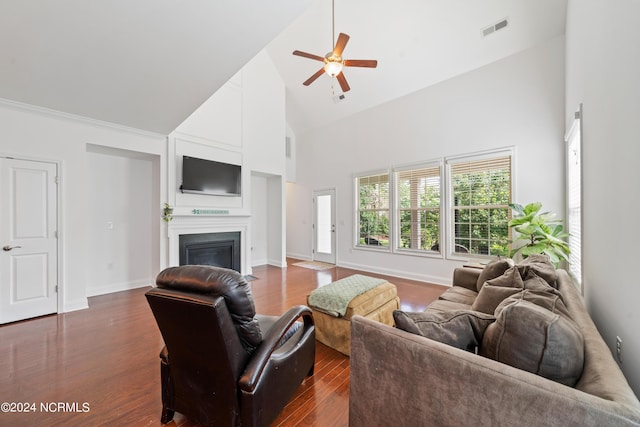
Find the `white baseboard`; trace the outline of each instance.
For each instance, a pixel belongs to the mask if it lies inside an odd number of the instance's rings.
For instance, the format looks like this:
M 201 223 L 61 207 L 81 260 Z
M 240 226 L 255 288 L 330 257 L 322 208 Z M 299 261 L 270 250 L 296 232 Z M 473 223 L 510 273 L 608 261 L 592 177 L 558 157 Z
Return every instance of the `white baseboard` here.
M 314 260 L 307 254 L 288 253 L 285 255 L 289 258 L 292 258 L 297 259 L 303 261 L 310 261 Z
M 353 263 L 337 262 L 338 266 L 352 269 L 392 276 L 406 279 L 426 282 L 446 286 L 451 286 L 452 282 L 451 278 L 442 277 L 426 274 L 411 273 L 406 271 L 383 268 L 369 265 L 364 265 Z
M 259 266 L 263 265 L 268 264 L 268 260 L 266 258 L 262 258 L 257 260 L 253 259 L 252 260 L 252 264 L 251 262 L 252 267 Z
M 150 286 L 154 283 L 154 280 L 150 278 L 125 282 L 108 284 L 96 287 L 87 287 L 87 296 L 89 297 L 108 294 L 122 291 L 135 289 L 143 287 Z
M 267 264 L 273 266 L 281 268 L 283 268 L 287 267 L 286 261 L 284 261 L 277 259 L 269 259 L 267 262 Z
M 89 306 L 87 298 L 81 298 L 79 299 L 62 303 L 63 306 L 59 313 L 65 313 L 70 312 L 77 311 L 89 308 Z

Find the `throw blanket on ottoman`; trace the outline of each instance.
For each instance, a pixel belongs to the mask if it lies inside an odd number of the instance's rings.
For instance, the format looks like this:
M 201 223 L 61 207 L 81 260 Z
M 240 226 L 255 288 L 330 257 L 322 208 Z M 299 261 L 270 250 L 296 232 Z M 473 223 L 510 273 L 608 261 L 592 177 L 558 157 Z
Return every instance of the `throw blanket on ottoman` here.
M 334 282 L 312 291 L 308 298 L 308 304 L 321 311 L 336 317 L 344 317 L 346 313 L 349 302 L 354 298 L 388 281 L 357 274 Z

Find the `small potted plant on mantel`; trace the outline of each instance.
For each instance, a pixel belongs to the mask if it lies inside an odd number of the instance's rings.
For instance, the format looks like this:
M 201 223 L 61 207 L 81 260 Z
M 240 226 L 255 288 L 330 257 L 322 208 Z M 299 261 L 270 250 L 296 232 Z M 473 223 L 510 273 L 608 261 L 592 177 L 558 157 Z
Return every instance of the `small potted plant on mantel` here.
M 165 222 L 169 223 L 173 218 L 173 207 L 167 203 L 165 201 L 163 208 L 162 214 L 162 218 Z
M 568 261 L 569 247 L 565 239 L 569 234 L 565 232 L 560 220 L 555 220 L 555 214 L 548 212 L 540 212 L 543 204 L 536 202 L 523 206 L 515 203 L 509 204 L 514 214 L 508 225 L 518 233 L 517 237 L 512 241 L 513 246 L 509 256 L 513 257 L 519 254 L 523 259 L 532 254 L 547 254 L 551 262 L 557 267 L 561 261 Z

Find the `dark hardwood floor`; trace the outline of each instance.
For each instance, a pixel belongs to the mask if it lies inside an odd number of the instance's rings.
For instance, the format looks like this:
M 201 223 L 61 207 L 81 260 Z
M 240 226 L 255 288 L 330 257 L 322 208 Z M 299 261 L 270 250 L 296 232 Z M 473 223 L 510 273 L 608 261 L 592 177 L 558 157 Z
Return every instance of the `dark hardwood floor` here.
M 0 426 L 65 426 L 69 425 L 160 426 L 161 407 L 158 356 L 163 342 L 144 295 L 148 287 L 90 298 L 88 310 L 48 316 L 0 326 Z M 315 375 L 306 380 L 276 421 L 273 426 L 348 426 L 349 358 L 328 347 L 317 343 Z M 283 269 L 267 266 L 254 267 L 253 273 L 258 279 L 251 282 L 257 309 L 260 313 L 279 315 L 292 305 L 304 304 L 309 291 L 338 279 L 362 272 L 338 267 L 329 270 L 319 271 L 293 266 L 294 260 L 289 260 L 289 268 Z M 372 276 L 386 278 L 397 286 L 403 309 L 413 311 L 421 311 L 444 291 L 443 287 L 414 281 L 367 273 Z M 179 413 L 168 426 L 195 426 Z M 8 412 L 4 401 L 13 405 L 8 408 L 19 412 Z

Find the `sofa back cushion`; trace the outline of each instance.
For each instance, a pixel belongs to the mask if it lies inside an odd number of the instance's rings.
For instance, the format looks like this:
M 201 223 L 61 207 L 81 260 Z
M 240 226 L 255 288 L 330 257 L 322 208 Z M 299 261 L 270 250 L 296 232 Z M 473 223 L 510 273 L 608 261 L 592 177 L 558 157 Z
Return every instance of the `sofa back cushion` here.
M 481 288 L 476 298 L 472 304 L 471 309 L 489 314 L 493 314 L 497 306 L 504 300 L 510 296 L 515 294 L 521 292 L 524 287 L 524 283 L 517 268 L 515 266 L 507 269 L 502 275 L 486 281 Z
M 493 315 L 497 307 L 506 299 L 511 296 L 522 292 L 522 288 L 496 286 L 492 285 L 487 282 L 482 288 L 480 292 L 471 307 L 471 309 L 480 312 Z
M 523 279 L 526 280 L 533 272 L 536 276 L 540 277 L 550 285 L 557 288 L 556 280 L 557 282 L 557 272 L 554 266 L 550 261 L 548 256 L 543 254 L 532 254 L 518 263 L 517 266 Z
M 483 269 L 478 277 L 476 284 L 477 291 L 479 292 L 486 281 L 496 278 L 503 275 L 505 271 L 514 265 L 513 259 L 505 258 L 499 258 L 488 263 Z
M 562 314 L 560 309 L 555 312 L 535 303 L 515 295 L 502 302 L 496 309 L 496 322 L 490 325 L 485 332 L 480 349 L 481 355 L 544 377 L 569 386 L 574 386 L 582 374 L 584 359 L 584 342 L 582 334 L 570 318 Z M 540 299 L 540 294 L 535 296 Z
M 414 334 L 419 335 L 465 350 L 473 352 L 480 343 L 485 329 L 496 320 L 493 315 L 489 315 L 469 310 L 455 310 L 451 311 L 429 310 L 422 312 L 406 312 L 399 310 L 394 310 L 393 316 L 397 328 Z

